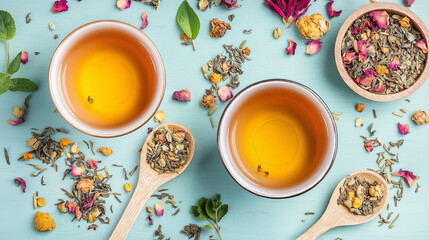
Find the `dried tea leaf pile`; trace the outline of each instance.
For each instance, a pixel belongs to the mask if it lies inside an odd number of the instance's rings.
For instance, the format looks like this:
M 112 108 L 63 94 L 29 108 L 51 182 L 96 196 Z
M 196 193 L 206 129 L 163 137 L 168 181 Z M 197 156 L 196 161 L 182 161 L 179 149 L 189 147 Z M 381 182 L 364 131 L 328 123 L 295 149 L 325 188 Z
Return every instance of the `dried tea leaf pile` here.
M 164 173 L 179 173 L 188 160 L 190 151 L 189 146 L 189 142 L 187 134 L 183 129 L 175 130 L 171 127 L 167 125 L 160 128 L 154 133 L 154 137 L 148 144 L 147 163 L 150 164 L 151 168 L 161 174 Z
M 344 38 L 342 45 L 342 55 L 344 64 L 351 78 L 355 80 L 360 87 L 371 92 L 381 94 L 393 94 L 409 88 L 414 84 L 423 71 L 426 62 L 427 46 L 422 34 L 408 17 L 382 11 L 375 11 L 364 15 L 360 18 L 356 20 L 348 30 Z
M 369 215 L 374 213 L 374 208 L 380 205 L 380 201 L 383 197 L 383 193 L 385 190 L 383 184 L 378 184 L 377 182 L 371 183 L 361 178 L 356 177 L 352 177 L 348 175 L 345 180 L 344 185 L 340 189 L 340 195 L 337 201 L 339 205 L 341 204 L 348 208 L 352 213 L 359 215 Z

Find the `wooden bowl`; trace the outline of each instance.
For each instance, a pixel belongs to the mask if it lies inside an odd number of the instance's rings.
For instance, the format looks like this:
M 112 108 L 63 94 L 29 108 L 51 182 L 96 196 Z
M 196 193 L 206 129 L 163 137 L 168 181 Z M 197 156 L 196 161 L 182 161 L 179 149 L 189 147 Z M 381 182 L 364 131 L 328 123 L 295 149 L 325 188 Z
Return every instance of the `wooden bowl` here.
M 385 102 L 395 101 L 407 97 L 417 90 L 425 81 L 429 74 L 429 61 L 428 54 L 426 54 L 426 62 L 423 71 L 414 84 L 409 88 L 397 93 L 389 94 L 379 94 L 370 92 L 360 87 L 347 72 L 342 59 L 342 45 L 345 34 L 352 24 L 360 17 L 369 12 L 381 10 L 387 11 L 387 12 L 409 17 L 416 27 L 422 34 L 427 43 L 428 42 L 429 36 L 429 30 L 423 22 L 414 12 L 403 6 L 392 3 L 371 3 L 360 8 L 351 14 L 344 22 L 338 33 L 335 45 L 335 60 L 339 73 L 347 85 L 355 92 L 363 97 L 374 101 Z

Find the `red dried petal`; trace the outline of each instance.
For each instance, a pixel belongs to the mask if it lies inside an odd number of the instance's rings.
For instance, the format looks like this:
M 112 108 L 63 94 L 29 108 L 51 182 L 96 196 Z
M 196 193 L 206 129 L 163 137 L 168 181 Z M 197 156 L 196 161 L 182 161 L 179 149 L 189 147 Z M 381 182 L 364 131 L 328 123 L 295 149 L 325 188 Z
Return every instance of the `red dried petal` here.
M 24 122 L 24 119 L 22 118 L 20 118 L 16 121 L 8 120 L 8 122 L 7 120 L 8 124 L 15 126 L 17 126 Z
M 378 27 L 383 28 L 387 28 L 389 23 L 389 14 L 385 11 L 374 11 L 369 13 L 369 16 L 372 17 L 373 21 L 377 23 Z
M 402 133 L 403 135 L 407 135 L 409 132 L 410 127 L 409 124 L 405 124 L 403 125 L 398 122 L 398 128 L 401 134 Z
M 24 50 L 23 50 L 21 55 L 21 59 L 20 61 L 24 64 L 26 64 L 28 62 L 29 56 L 28 52 Z
M 411 7 L 412 5 L 415 1 L 416 0 L 407 0 L 407 3 L 408 7 Z
M 142 24 L 141 29 L 145 29 L 148 25 L 148 16 L 147 12 L 143 12 L 142 17 L 143 21 Z
M 399 176 L 403 177 L 407 182 L 410 187 L 414 187 L 413 186 L 417 177 L 413 174 L 413 172 L 400 169 L 400 171 L 398 172 L 393 172 L 392 175 Z
M 343 10 L 337 11 L 332 8 L 332 6 L 334 2 L 335 1 L 330 1 L 328 4 L 327 2 L 328 10 L 330 17 L 331 18 L 338 16 L 341 16 L 339 15 L 343 12 L 341 11 Z
M 372 152 L 373 150 L 373 143 L 372 141 L 368 141 L 364 144 L 364 148 L 365 148 L 367 152 Z
M 311 55 L 313 55 L 317 53 L 321 48 L 322 42 L 317 40 L 313 40 L 311 41 L 306 44 L 307 46 L 306 54 Z
M 22 192 L 23 190 L 24 194 L 27 187 L 25 180 L 21 179 L 23 178 L 17 177 L 16 176 L 15 181 L 17 184 L 17 185 L 22 187 Z
M 68 11 L 67 0 L 62 0 L 58 1 L 55 1 L 54 5 L 52 9 L 53 14 L 54 13 L 58 13 L 64 11 Z
M 130 7 L 131 3 L 131 0 L 117 0 L 117 6 L 120 10 L 124 10 Z
M 295 52 L 297 45 L 293 40 L 288 39 L 289 43 L 289 47 L 287 49 L 286 47 L 287 54 L 292 55 L 296 54 L 295 53 Z

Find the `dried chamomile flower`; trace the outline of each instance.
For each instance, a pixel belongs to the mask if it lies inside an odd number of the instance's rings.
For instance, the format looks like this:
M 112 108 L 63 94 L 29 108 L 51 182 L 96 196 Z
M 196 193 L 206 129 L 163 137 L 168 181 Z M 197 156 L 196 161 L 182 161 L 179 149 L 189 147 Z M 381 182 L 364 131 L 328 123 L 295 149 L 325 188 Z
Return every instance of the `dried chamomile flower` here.
M 413 114 L 412 120 L 414 120 L 417 125 L 421 126 L 427 124 L 425 123 L 429 123 L 429 116 L 425 111 L 421 110 L 420 110 Z
M 305 16 L 299 19 L 296 24 L 303 37 L 307 38 L 308 39 L 317 40 L 322 39 L 325 33 L 327 33 L 330 27 L 330 22 L 325 20 L 322 14 L 317 13 L 310 16 Z
M 155 115 L 155 122 L 158 122 L 163 123 L 164 119 L 165 121 L 166 116 L 165 112 L 162 110 L 158 111 Z

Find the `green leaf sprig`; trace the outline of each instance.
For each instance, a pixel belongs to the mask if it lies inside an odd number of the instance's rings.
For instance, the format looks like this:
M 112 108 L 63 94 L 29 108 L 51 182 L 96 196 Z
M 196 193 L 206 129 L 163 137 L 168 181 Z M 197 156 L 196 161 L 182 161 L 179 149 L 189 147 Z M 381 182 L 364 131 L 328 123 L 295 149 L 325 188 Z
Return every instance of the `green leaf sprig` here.
M 186 0 L 184 0 L 180 6 L 179 7 L 177 13 L 177 21 L 180 26 L 184 32 L 188 37 L 192 39 L 192 44 L 195 51 L 196 47 L 194 41 L 197 37 L 199 33 L 200 27 L 200 21 L 197 15 L 190 5 Z
M 0 73 L 0 95 L 10 90 L 14 92 L 16 91 L 25 92 L 33 92 L 38 89 L 37 85 L 29 79 L 25 78 L 12 78 L 12 75 L 16 73 L 20 69 L 22 52 L 18 53 L 18 54 L 9 65 L 10 56 L 9 51 L 9 42 L 16 34 L 16 29 L 14 20 L 10 13 L 0 10 L 0 41 L 6 42 L 7 57 L 6 66 L 6 73 Z
M 224 204 L 220 201 L 221 195 L 217 194 L 214 199 L 201 198 L 198 202 L 197 206 L 192 206 L 192 214 L 202 220 L 206 220 L 210 223 L 205 226 L 206 229 L 213 230 L 218 234 L 220 240 L 222 240 L 219 223 L 222 218 L 228 213 L 228 205 Z

